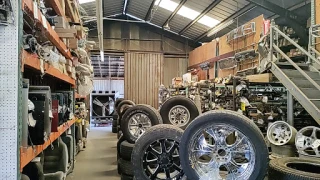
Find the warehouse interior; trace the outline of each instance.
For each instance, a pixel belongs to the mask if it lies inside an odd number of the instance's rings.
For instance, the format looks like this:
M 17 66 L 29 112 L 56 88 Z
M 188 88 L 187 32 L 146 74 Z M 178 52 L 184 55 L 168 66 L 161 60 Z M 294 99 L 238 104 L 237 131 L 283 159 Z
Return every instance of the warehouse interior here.
M 104 180 L 292 180 L 320 180 L 320 0 L 80 0 L 0 0 L 0 78 L 0 143 L 0 180 Z

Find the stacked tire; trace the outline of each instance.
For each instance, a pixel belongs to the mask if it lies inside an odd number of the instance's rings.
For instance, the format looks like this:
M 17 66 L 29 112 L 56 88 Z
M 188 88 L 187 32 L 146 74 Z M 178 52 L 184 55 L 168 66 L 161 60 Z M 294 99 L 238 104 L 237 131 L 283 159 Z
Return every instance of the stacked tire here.
M 131 158 L 132 160 L 132 152 L 136 142 L 147 130 L 153 126 L 158 124 L 162 124 L 162 119 L 158 111 L 152 107 L 148 105 L 138 104 L 140 105 L 133 105 L 132 102 L 125 100 L 118 104 L 117 110 L 119 114 L 118 119 L 119 130 L 118 131 L 119 135 L 119 139 L 117 145 L 117 150 L 118 172 L 121 176 L 121 180 L 130 180 L 134 179 L 134 173 Z

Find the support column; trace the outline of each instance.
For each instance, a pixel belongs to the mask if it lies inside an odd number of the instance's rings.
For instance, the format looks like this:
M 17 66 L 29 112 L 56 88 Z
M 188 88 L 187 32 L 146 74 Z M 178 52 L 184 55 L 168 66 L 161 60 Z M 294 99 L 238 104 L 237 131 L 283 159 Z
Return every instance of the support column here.
M 288 91 L 287 92 L 287 120 L 288 124 L 291 124 L 289 125 L 294 126 L 294 116 L 293 112 L 294 114 L 293 103 L 294 103 L 292 94 Z

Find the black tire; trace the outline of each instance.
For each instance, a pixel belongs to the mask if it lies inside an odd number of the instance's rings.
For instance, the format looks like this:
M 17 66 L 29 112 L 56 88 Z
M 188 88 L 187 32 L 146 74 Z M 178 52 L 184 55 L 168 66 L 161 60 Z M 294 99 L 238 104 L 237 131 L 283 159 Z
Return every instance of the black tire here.
M 183 129 L 185 129 L 198 115 L 199 117 L 199 111 L 196 105 L 193 101 L 188 98 L 181 96 L 175 96 L 166 100 L 163 104 L 160 109 L 160 114 L 162 118 L 164 124 L 172 124 Z M 169 115 L 170 110 L 176 106 L 181 106 L 185 108 L 189 111 L 190 117 L 185 123 L 181 125 L 177 125 L 170 122 Z
M 125 99 L 123 98 L 119 98 L 115 101 L 114 105 L 114 109 L 118 109 L 117 108 L 119 104 L 120 103 Z
M 122 159 L 129 161 L 131 161 L 131 157 L 134 145 L 135 144 L 132 144 L 126 141 L 123 141 L 120 145 L 120 155 Z
M 125 138 L 129 143 L 135 143 L 135 142 L 138 138 L 132 135 L 129 130 L 128 126 L 130 118 L 134 115 L 138 113 L 144 114 L 145 115 L 150 119 L 152 127 L 153 126 L 158 124 L 162 124 L 162 120 L 158 113 L 154 108 L 150 106 L 141 105 L 137 105 L 133 107 L 132 107 L 127 110 L 123 116 L 123 118 L 121 121 L 121 125 L 120 127 Z
M 320 161 L 316 159 L 311 159 L 292 157 L 286 157 L 284 158 L 274 159 L 270 161 L 269 166 L 269 179 L 294 180 L 320 180 Z
M 128 105 L 134 106 L 136 104 L 132 101 L 128 100 L 122 100 L 118 105 L 116 109 L 116 110 L 119 116 L 121 113 L 121 111 L 123 107 L 121 106 Z
M 188 178 L 194 180 L 199 179 L 197 172 L 193 169 L 189 154 L 192 148 L 192 142 L 194 138 L 197 138 L 198 133 L 203 131 L 205 129 L 220 124 L 228 126 L 232 126 L 246 136 L 250 141 L 252 145 L 255 150 L 255 165 L 254 170 L 248 179 L 249 180 L 263 180 L 267 171 L 268 163 L 268 149 L 265 142 L 264 138 L 261 132 L 257 126 L 248 118 L 233 111 L 225 110 L 221 111 L 210 111 L 201 115 L 194 120 L 186 129 L 182 137 L 180 147 L 180 158 L 183 169 L 186 174 Z M 276 180 L 275 178 L 271 180 Z
M 120 159 L 118 153 L 117 154 L 117 171 L 120 176 L 121 174 L 120 161 Z
M 152 178 L 149 176 L 151 172 L 147 169 L 144 166 L 145 162 L 144 158 L 148 155 L 149 152 L 147 152 L 149 147 L 150 147 L 155 143 L 160 142 L 160 143 L 164 140 L 172 140 L 176 142 L 175 145 L 170 147 L 175 147 L 175 153 L 179 148 L 179 143 L 181 139 L 183 132 L 183 130 L 179 128 L 172 125 L 162 124 L 151 127 L 147 130 L 137 141 L 133 149 L 131 162 L 132 162 L 134 173 L 135 178 L 139 180 L 144 180 L 157 179 L 156 177 Z M 171 177 L 171 179 L 175 179 L 174 178 L 178 180 L 182 178 L 183 174 L 182 168 L 180 173 L 176 176 L 178 177 Z M 179 160 L 178 158 L 179 163 L 174 162 L 179 166 L 181 165 Z M 156 166 L 161 164 L 158 160 L 159 164 L 155 164 Z M 168 150 L 166 153 L 170 154 L 168 152 Z M 167 148 L 167 150 L 171 149 Z M 168 154 L 167 157 L 168 158 Z
M 119 159 L 119 164 L 121 172 L 121 174 L 127 175 L 129 176 L 133 176 L 133 167 L 131 162 L 130 161 L 122 160 L 124 159 Z
M 117 128 L 117 139 L 119 139 L 123 134 L 119 126 Z
M 122 174 L 121 176 L 121 180 L 134 180 L 134 177 L 125 175 L 126 174 Z
M 117 133 L 118 128 L 113 126 L 112 127 L 112 133 Z
M 124 105 L 124 106 L 117 120 L 117 124 L 120 126 L 121 126 L 121 122 L 122 118 L 125 113 L 129 108 L 134 107 L 131 105 Z
M 115 110 L 112 116 L 113 120 L 113 121 L 117 121 L 118 117 L 118 114 Z

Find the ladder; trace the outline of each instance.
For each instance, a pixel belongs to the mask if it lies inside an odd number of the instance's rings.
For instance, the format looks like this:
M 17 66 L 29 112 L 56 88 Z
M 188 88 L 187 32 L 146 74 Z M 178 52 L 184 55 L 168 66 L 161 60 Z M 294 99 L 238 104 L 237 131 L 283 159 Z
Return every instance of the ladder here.
M 270 30 L 270 36 L 269 53 L 267 57 L 267 61 L 271 71 L 278 79 L 296 99 L 315 120 L 320 125 L 320 74 L 318 69 L 320 69 L 320 62 L 317 58 L 320 54 L 315 48 L 315 43 L 310 42 L 316 42 L 310 38 L 316 38 L 317 28 L 311 27 L 310 30 L 310 35 L 309 52 L 302 47 L 288 36 L 280 30 L 272 23 Z M 302 54 L 306 55 L 308 59 L 308 63 L 299 63 L 289 56 L 283 52 L 279 46 L 279 38 L 283 38 L 291 43 L 293 47 L 298 49 Z M 282 58 L 279 58 L 281 54 Z

